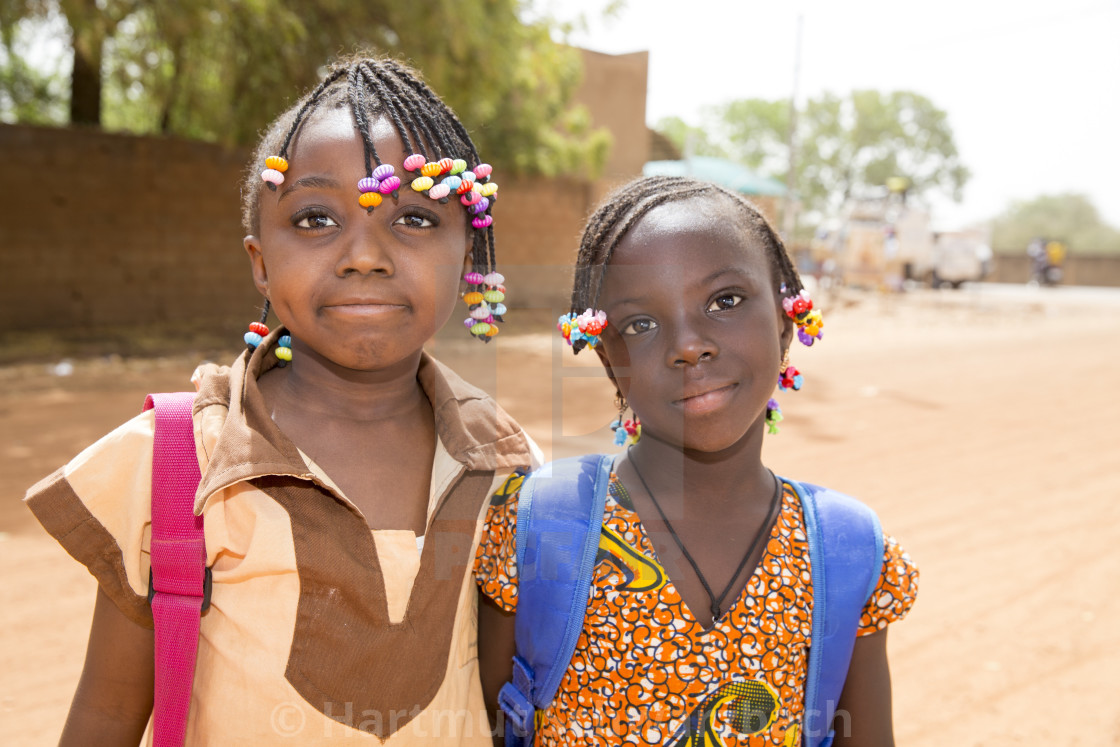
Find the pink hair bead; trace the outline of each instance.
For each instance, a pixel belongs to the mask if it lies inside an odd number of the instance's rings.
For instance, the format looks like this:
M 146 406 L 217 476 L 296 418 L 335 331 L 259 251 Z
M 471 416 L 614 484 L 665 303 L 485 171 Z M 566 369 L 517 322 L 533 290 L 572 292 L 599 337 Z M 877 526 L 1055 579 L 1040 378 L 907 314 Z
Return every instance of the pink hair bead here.
M 487 304 L 484 303 L 471 310 L 469 315 L 474 319 L 482 321 L 488 321 L 487 317 L 491 316 L 491 312 Z
M 461 195 L 461 203 L 466 206 L 470 206 L 474 205 L 484 198 L 476 191 L 469 191 Z
M 469 211 L 473 214 L 479 214 L 485 211 L 489 206 L 489 202 L 486 198 L 479 196 L 478 201 L 468 207 Z M 470 194 L 478 194 L 477 192 L 473 192 Z
M 481 273 L 475 272 L 469 272 L 464 275 L 463 279 L 469 284 L 476 285 L 480 284 L 484 282 L 484 277 Z
M 412 154 L 405 159 L 403 163 L 404 169 L 408 171 L 413 171 L 422 168 L 426 161 L 425 157 L 420 154 Z
M 380 185 L 380 183 L 378 179 L 370 177 L 365 177 L 358 181 L 358 188 L 360 192 L 364 193 L 377 191 Z
M 386 179 L 394 174 L 395 170 L 393 166 L 388 164 L 383 164 L 374 169 L 372 176 L 381 181 L 385 181 Z
M 489 227 L 493 221 L 492 216 L 488 215 L 482 215 L 484 216 L 477 217 L 472 220 L 472 226 L 477 229 Z
M 275 169 L 266 169 L 261 172 L 261 177 L 264 182 L 274 185 L 281 185 L 284 181 L 284 174 Z
M 451 189 L 445 184 L 438 184 L 431 187 L 428 191 L 428 196 L 434 200 L 439 200 L 449 196 Z
M 505 279 L 501 273 L 495 272 L 491 272 L 484 277 L 481 281 L 491 286 L 497 286 L 503 284 Z
M 391 175 L 382 180 L 379 187 L 379 191 L 383 194 L 389 194 L 400 188 L 400 179 L 395 176 Z
M 481 163 L 472 170 L 478 179 L 484 179 L 490 176 L 492 172 L 492 165 L 485 163 Z

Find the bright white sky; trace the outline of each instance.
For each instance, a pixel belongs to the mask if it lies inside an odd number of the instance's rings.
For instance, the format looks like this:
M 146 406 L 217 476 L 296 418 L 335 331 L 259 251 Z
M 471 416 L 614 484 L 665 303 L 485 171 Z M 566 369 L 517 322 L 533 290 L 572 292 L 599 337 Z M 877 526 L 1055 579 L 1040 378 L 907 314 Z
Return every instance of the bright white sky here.
M 936 202 L 933 222 L 944 228 L 995 216 L 1013 200 L 1066 191 L 1086 192 L 1108 222 L 1120 228 L 1120 0 L 1017 0 L 941 0 L 937 3 L 872 0 L 800 0 L 762 3 L 751 0 L 630 0 L 617 18 L 598 21 L 607 0 L 553 0 L 536 4 L 563 21 L 585 14 L 590 28 L 569 38 L 573 44 L 606 53 L 650 51 L 647 121 L 651 124 L 670 114 L 699 125 L 701 107 L 738 98 L 787 98 L 793 88 L 797 16 L 804 17 L 798 101 L 827 90 L 841 94 L 857 88 L 917 91 L 947 112 L 963 162 L 974 172 L 961 204 Z

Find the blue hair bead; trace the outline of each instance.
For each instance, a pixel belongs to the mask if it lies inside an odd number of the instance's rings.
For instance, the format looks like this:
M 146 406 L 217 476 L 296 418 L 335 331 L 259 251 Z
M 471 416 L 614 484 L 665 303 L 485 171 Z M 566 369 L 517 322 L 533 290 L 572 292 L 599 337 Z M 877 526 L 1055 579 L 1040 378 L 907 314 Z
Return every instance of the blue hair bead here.
M 263 339 L 261 335 L 251 331 L 245 333 L 244 338 L 245 343 L 249 346 L 255 348 L 261 343 Z

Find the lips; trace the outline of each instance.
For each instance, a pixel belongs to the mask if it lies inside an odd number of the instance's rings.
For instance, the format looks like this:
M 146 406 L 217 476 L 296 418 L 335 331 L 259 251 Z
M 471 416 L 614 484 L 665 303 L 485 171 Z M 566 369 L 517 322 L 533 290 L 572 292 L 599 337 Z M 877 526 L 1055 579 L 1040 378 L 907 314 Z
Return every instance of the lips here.
M 377 315 L 401 311 L 407 308 L 406 304 L 397 303 L 389 300 L 373 298 L 348 298 L 331 302 L 324 305 L 325 309 L 335 313 L 350 315 Z
M 704 413 L 720 409 L 728 403 L 738 385 L 734 383 L 718 386 L 712 385 L 694 389 L 680 399 L 673 403 L 689 413 Z

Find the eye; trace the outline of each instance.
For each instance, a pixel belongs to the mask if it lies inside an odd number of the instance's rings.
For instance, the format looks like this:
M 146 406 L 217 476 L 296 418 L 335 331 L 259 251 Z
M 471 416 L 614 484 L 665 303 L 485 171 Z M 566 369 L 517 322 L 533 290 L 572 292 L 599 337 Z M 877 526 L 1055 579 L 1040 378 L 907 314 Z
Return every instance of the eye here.
M 296 228 L 311 229 L 320 229 L 334 227 L 338 225 L 328 214 L 319 210 L 305 210 L 298 213 L 292 218 L 293 224 Z
M 647 332 L 657 327 L 657 323 L 650 319 L 638 319 L 626 324 L 621 330 L 621 334 L 626 335 L 635 335 Z
M 743 297 L 739 295 L 730 293 L 719 296 L 713 300 L 707 309 L 708 312 L 712 312 L 725 310 L 733 308 L 743 302 Z
M 400 217 L 394 221 L 394 225 L 400 225 L 412 228 L 426 228 L 435 226 L 437 222 L 427 215 L 418 213 L 410 213 Z

